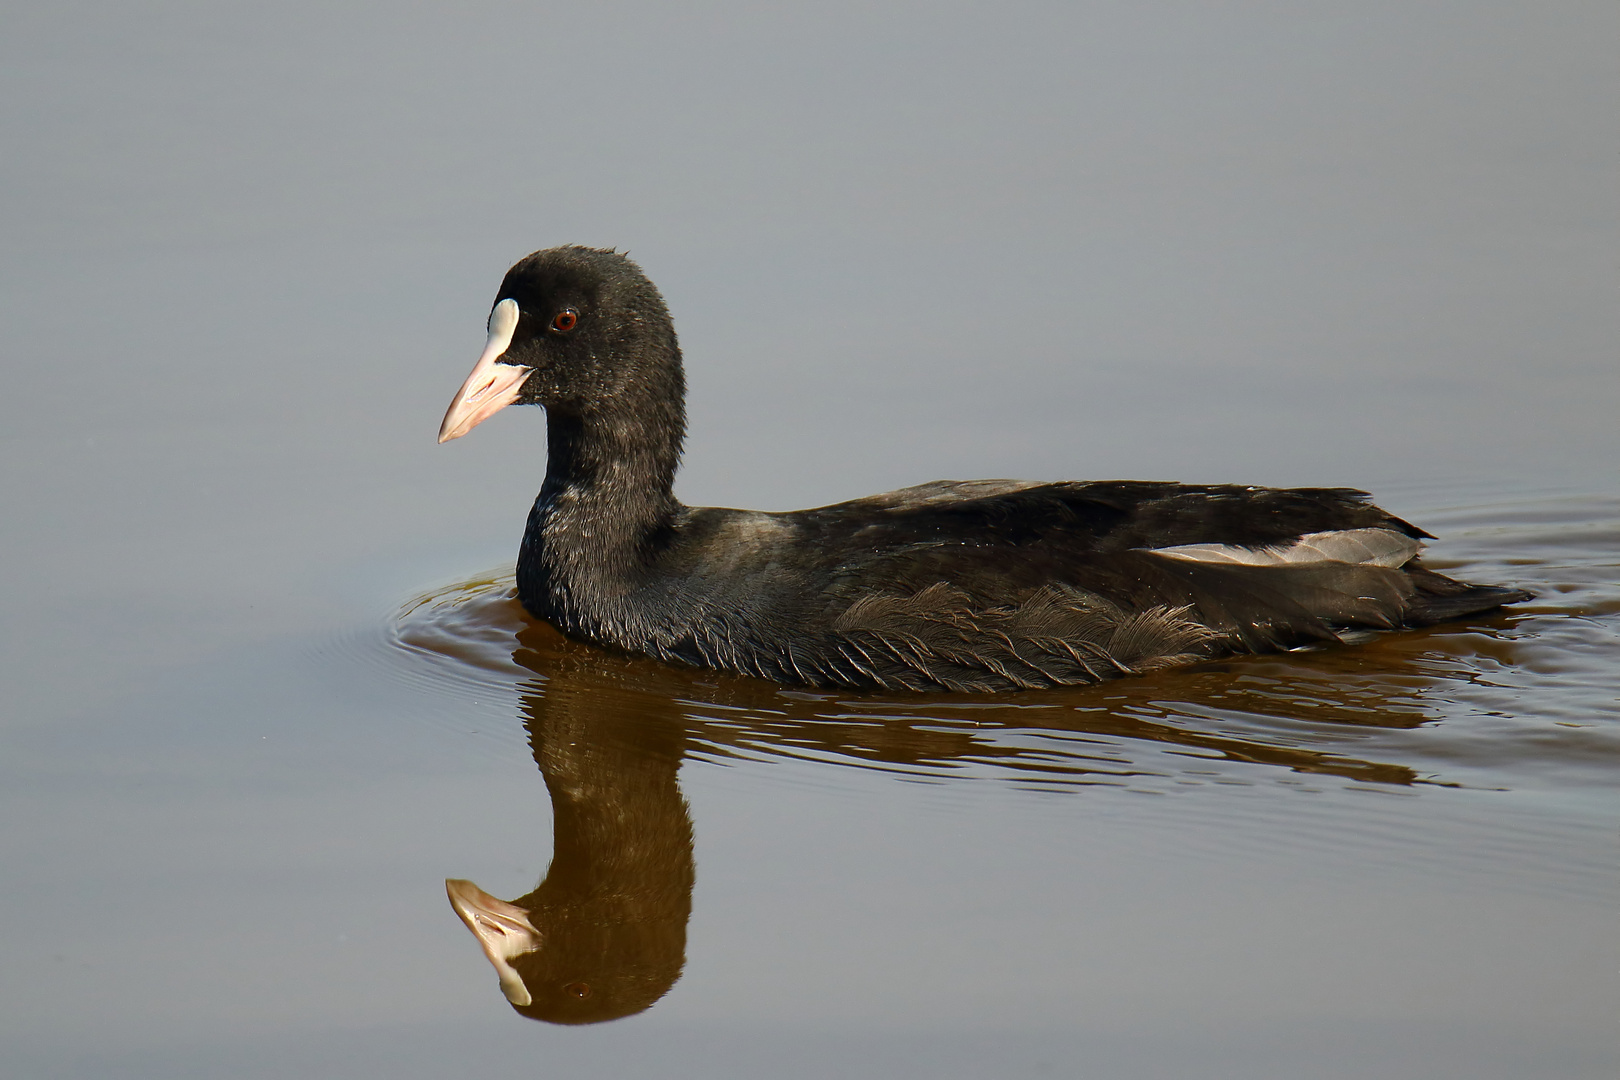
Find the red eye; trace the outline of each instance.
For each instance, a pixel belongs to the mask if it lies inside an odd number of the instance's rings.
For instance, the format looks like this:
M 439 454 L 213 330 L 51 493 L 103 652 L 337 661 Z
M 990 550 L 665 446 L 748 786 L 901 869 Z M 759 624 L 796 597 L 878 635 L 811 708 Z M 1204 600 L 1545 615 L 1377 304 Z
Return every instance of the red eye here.
M 556 314 L 550 324 L 551 329 L 558 332 L 568 332 L 575 328 L 578 322 L 578 314 L 575 310 L 570 308 Z
M 582 999 L 591 996 L 592 990 L 588 984 L 581 982 L 573 982 L 564 986 L 563 990 L 574 997 Z

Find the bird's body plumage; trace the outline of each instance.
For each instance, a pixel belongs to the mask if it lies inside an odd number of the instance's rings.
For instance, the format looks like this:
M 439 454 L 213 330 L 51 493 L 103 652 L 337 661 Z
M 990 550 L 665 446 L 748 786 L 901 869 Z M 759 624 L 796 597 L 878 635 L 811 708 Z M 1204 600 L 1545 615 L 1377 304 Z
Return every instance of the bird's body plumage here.
M 625 256 L 593 249 L 563 248 L 533 254 L 508 272 L 491 319 L 491 344 L 446 418 L 440 439 L 456 437 L 499 407 L 478 397 L 488 385 L 548 411 L 548 467 L 518 557 L 518 590 L 525 608 L 572 636 L 665 660 L 811 686 L 984 692 L 1086 683 L 1237 652 L 1267 652 L 1336 640 L 1346 631 L 1421 626 L 1527 598 L 1517 590 L 1457 582 L 1425 569 L 1416 556 L 1425 533 L 1347 489 L 1277 489 L 1132 481 L 1087 482 L 941 481 L 811 510 L 777 513 L 682 506 L 671 493 L 684 430 L 684 375 L 672 325 L 655 288 Z

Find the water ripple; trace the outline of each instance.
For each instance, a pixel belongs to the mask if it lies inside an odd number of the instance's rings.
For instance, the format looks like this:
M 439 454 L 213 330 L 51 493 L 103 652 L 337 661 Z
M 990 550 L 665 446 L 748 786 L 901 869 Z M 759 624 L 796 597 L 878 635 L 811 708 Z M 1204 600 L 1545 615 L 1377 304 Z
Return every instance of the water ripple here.
M 757 680 L 666 666 L 581 645 L 530 619 L 516 602 L 510 572 L 487 574 L 422 595 L 404 606 L 373 653 L 404 682 L 442 702 L 475 700 L 512 709 L 560 680 L 609 692 L 631 710 L 679 713 L 688 725 L 690 756 L 711 761 L 790 760 L 885 771 L 901 777 L 952 780 L 992 777 L 1051 788 L 1109 786 L 1174 794 L 1209 783 L 1297 782 L 1300 777 L 1330 777 L 1393 788 L 1441 787 L 1564 791 L 1613 787 L 1620 747 L 1620 499 L 1561 496 L 1506 505 L 1443 507 L 1425 513 L 1424 522 L 1445 536 L 1430 555 L 1433 564 L 1472 579 L 1518 584 L 1536 591 L 1538 600 L 1511 611 L 1422 631 L 1382 636 L 1357 646 L 1230 660 L 1092 687 L 984 697 L 895 696 L 783 689 Z

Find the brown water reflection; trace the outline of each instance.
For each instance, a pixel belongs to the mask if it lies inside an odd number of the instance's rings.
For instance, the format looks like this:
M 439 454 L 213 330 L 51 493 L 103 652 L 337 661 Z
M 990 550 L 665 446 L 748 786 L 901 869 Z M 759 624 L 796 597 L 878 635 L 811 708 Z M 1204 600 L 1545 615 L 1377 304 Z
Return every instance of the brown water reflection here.
M 534 891 L 507 904 L 487 895 L 468 882 L 447 881 L 453 905 L 485 949 L 514 1008 L 526 1017 L 576 1025 L 614 1019 L 645 1010 L 668 990 L 682 972 L 694 874 L 692 826 L 676 780 L 687 733 L 673 700 L 642 694 L 591 675 L 556 670 L 542 693 L 527 694 L 522 705 L 531 747 L 552 801 L 554 854 L 545 878 Z
M 430 661 L 448 663 L 469 690 L 503 684 L 518 687 L 531 725 L 551 710 L 547 696 L 568 693 L 574 709 L 596 708 L 598 729 L 632 731 L 658 717 L 680 716 L 688 754 L 704 758 L 785 756 L 824 759 L 912 774 L 951 776 L 970 764 L 989 764 L 1050 782 L 1107 782 L 1148 773 L 1132 764 L 1122 742 L 1177 748 L 1189 761 L 1254 763 L 1363 781 L 1402 785 L 1434 782 L 1421 770 L 1397 761 L 1363 760 L 1342 750 L 1368 729 L 1414 729 L 1444 716 L 1459 670 L 1479 663 L 1512 668 L 1523 645 L 1507 635 L 1513 615 L 1387 637 L 1352 647 L 1232 660 L 1096 686 L 1002 695 L 882 695 L 788 690 L 759 680 L 667 666 L 582 645 L 526 618 L 501 580 L 483 579 L 434 594 L 415 605 L 400 626 L 400 644 Z M 1043 736 L 1038 744 L 1014 745 L 1003 736 L 1014 733 Z
M 559 1023 L 594 1023 L 642 1012 L 663 996 L 681 975 L 694 880 L 693 827 L 676 779 L 682 759 L 796 758 L 845 764 L 934 780 L 985 771 L 1048 790 L 1106 783 L 1149 790 L 1216 777 L 1233 765 L 1272 766 L 1297 774 L 1387 785 L 1449 784 L 1400 761 L 1360 759 L 1343 748 L 1369 729 L 1414 729 L 1437 718 L 1429 694 L 1445 682 L 1430 670 L 1437 645 L 1457 655 L 1476 650 L 1510 664 L 1515 644 L 1497 635 L 1507 619 L 1390 638 L 1353 648 L 1236 661 L 1103 686 L 995 697 L 896 697 L 791 691 L 757 680 L 675 668 L 582 645 L 524 617 L 501 580 L 483 580 L 424 599 L 401 624 L 401 644 L 482 674 L 486 682 L 514 682 L 529 744 L 551 798 L 554 857 L 539 887 L 507 904 L 466 882 L 450 881 L 452 903 L 483 945 L 510 1003 L 523 1016 Z M 1180 770 L 1141 761 L 1146 746 L 1181 760 Z M 1231 734 L 1200 728 L 1241 722 L 1251 731 Z

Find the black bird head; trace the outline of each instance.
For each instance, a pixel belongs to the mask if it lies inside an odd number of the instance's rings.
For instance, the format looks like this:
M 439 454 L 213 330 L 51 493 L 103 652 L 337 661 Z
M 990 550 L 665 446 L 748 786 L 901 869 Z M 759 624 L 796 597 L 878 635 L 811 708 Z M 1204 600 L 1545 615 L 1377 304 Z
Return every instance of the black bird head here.
M 439 436 L 440 443 L 459 437 L 508 404 L 539 404 L 556 411 L 583 416 L 623 413 L 634 416 L 646 402 L 680 402 L 685 392 L 679 350 L 670 316 L 658 291 L 631 259 L 612 250 L 567 246 L 535 252 L 508 270 L 490 314 L 485 351 L 448 409 Z

